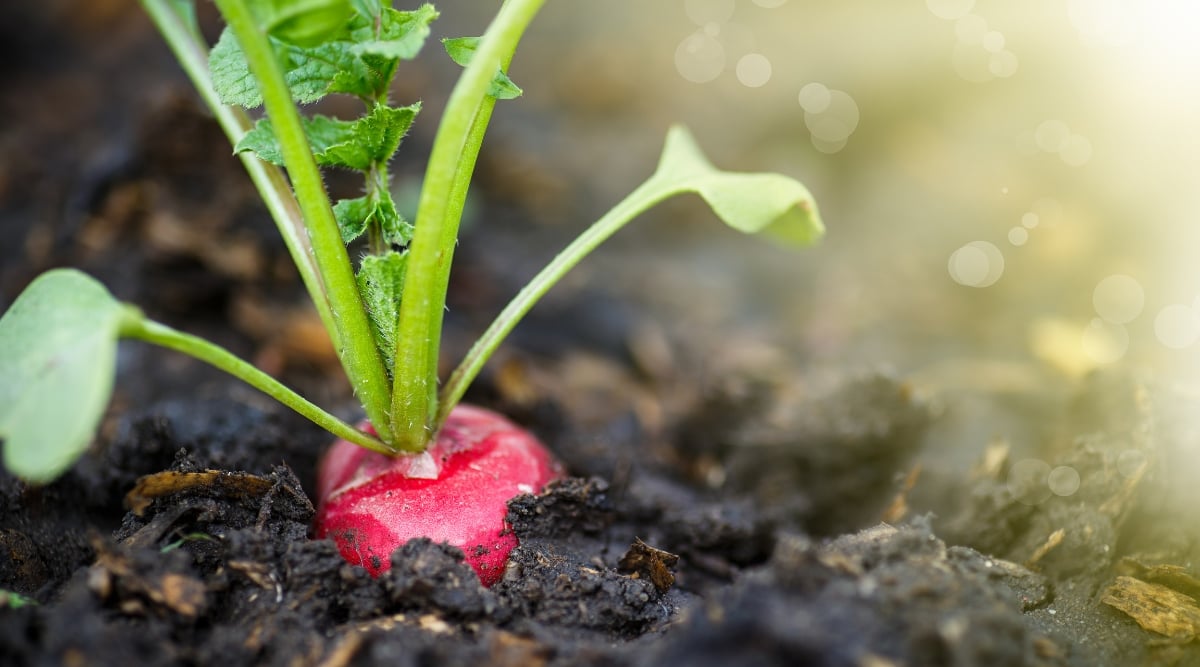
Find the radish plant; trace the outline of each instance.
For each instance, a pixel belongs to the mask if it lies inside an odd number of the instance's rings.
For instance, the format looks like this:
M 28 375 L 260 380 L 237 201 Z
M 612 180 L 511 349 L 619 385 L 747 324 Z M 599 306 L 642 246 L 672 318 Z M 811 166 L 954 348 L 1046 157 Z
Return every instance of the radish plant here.
M 52 270 L 33 281 L 0 320 L 0 433 L 5 467 L 31 483 L 48 482 L 66 470 L 86 449 L 108 404 L 114 380 L 117 342 L 124 338 L 146 341 L 191 355 L 246 381 L 339 437 L 321 466 L 316 533 L 336 539 L 344 556 L 376 573 L 387 567 L 390 551 L 411 537 L 426 535 L 460 546 L 486 583 L 494 582 L 515 539 L 504 530 L 505 503 L 520 492 L 533 492 L 560 473 L 541 443 L 497 414 L 458 404 L 466 389 L 507 334 L 540 298 L 589 252 L 642 212 L 677 193 L 697 192 L 729 226 L 799 245 L 812 243 L 824 230 L 805 186 L 780 174 L 723 172 L 709 164 L 686 129 L 671 127 L 656 171 L 566 248 L 513 298 L 443 384 L 438 376 L 439 345 L 451 262 L 470 179 L 495 103 L 522 94 L 506 73 L 518 42 L 544 0 L 506 0 L 483 36 L 442 40 L 447 55 L 464 68 L 441 117 L 413 222 L 403 219 L 392 198 L 388 165 L 421 109 L 419 102 L 393 106 L 388 93 L 399 62 L 420 52 L 439 13 L 430 4 L 402 12 L 379 0 L 214 0 L 228 26 L 210 50 L 198 31 L 188 0 L 141 1 L 226 133 L 275 221 L 367 417 L 361 429 L 344 422 L 215 344 L 150 320 L 137 307 L 117 301 L 99 282 L 73 269 Z M 363 115 L 351 120 L 301 114 L 301 106 L 335 93 L 360 99 Z M 353 170 L 363 176 L 363 196 L 332 202 L 323 185 L 321 167 Z M 353 262 L 346 245 L 365 236 L 366 253 Z M 256 123 L 247 110 L 264 109 Z

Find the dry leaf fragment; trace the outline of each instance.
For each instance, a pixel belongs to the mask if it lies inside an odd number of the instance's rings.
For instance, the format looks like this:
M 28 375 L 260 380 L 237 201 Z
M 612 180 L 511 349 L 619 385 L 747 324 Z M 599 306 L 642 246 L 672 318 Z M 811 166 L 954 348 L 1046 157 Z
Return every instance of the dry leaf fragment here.
M 1144 629 L 1181 642 L 1193 641 L 1200 626 L 1200 608 L 1195 599 L 1162 585 L 1144 582 L 1133 577 L 1118 576 L 1105 592 L 1103 602 L 1129 615 Z
M 626 574 L 630 574 L 633 578 L 648 578 L 660 593 L 666 592 L 674 583 L 674 576 L 670 569 L 676 565 L 679 557 L 669 552 L 651 547 L 638 538 L 634 542 L 618 564 L 619 571 Z

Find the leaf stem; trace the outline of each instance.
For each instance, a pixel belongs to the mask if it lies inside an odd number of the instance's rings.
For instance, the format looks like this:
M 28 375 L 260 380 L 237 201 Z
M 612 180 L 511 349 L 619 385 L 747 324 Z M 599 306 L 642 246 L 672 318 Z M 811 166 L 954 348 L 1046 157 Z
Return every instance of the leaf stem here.
M 285 177 L 279 168 L 261 160 L 249 152 L 243 152 L 239 157 L 277 226 L 293 261 L 326 329 L 336 338 L 337 332 L 325 287 L 312 255 L 312 249 L 299 208 Z M 222 104 L 213 87 L 208 67 L 207 46 L 173 6 L 171 0 L 141 0 L 142 4 L 230 141 L 233 146 L 254 126 L 243 110 Z
M 507 305 L 488 328 L 472 346 L 463 360 L 450 376 L 442 391 L 436 421 L 438 425 L 442 423 L 507 335 L 542 296 L 568 272 L 597 247 L 629 222 L 656 204 L 678 193 L 680 189 L 661 180 L 656 173 L 626 197 L 553 258 Z
M 357 429 L 320 408 L 251 364 L 237 357 L 218 345 L 145 318 L 136 307 L 126 306 L 120 324 L 119 334 L 123 337 L 140 340 L 181 352 L 205 362 L 240 379 L 302 415 L 336 436 L 380 453 L 393 454 L 393 450 L 384 443 Z
M 405 278 L 405 294 L 400 307 L 391 414 L 395 443 L 405 448 L 423 448 L 436 431 L 438 355 L 450 267 L 467 190 L 495 99 L 486 94 L 497 69 L 505 69 L 526 27 L 545 0 L 507 0 L 481 40 L 478 48 L 450 96 L 436 136 L 421 193 Z
M 236 38 L 261 89 L 265 107 L 280 145 L 311 242 L 311 252 L 325 285 L 333 316 L 339 357 L 370 421 L 384 442 L 393 443 L 388 413 L 389 403 L 389 387 L 383 363 L 375 344 L 373 334 L 359 294 L 347 251 L 342 240 L 329 199 L 273 47 L 266 34 L 256 23 L 245 0 L 214 0 Z

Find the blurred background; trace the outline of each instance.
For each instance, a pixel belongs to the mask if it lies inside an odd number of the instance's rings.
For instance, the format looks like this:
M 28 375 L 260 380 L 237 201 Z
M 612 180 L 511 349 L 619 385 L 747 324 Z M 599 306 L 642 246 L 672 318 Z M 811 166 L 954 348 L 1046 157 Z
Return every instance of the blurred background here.
M 500 106 L 480 165 L 482 198 L 473 209 L 462 252 L 512 273 L 514 286 L 652 171 L 667 126 L 686 122 L 715 163 L 728 169 L 780 171 L 806 182 L 818 201 L 829 231 L 822 245 L 802 251 L 777 248 L 723 229 L 698 201 L 670 202 L 622 232 L 549 297 L 543 318 L 575 297 L 635 303 L 639 320 L 702 363 L 779 364 L 802 374 L 889 366 L 947 408 L 934 437 L 962 445 L 967 459 L 998 433 L 1020 444 L 1036 438 L 1038 403 L 1049 388 L 1065 390 L 1093 370 L 1115 366 L 1146 368 L 1185 387 L 1200 381 L 1200 187 L 1200 39 L 1200 5 L 1183 0 L 689 0 L 588 2 L 553 0 L 534 23 L 511 69 L 526 96 Z M 134 2 L 123 0 L 81 2 L 7 3 L 0 11 L 0 108 L 6 120 L 0 128 L 0 284 L 4 306 L 38 269 L 61 263 L 83 263 L 110 237 L 98 231 L 123 216 L 120 181 L 130 175 L 130 154 L 163 151 L 154 134 L 188 128 L 176 106 L 195 106 L 187 83 Z M 397 190 L 411 193 L 456 68 L 435 48 L 429 48 L 400 75 L 396 100 L 424 99 L 425 109 L 395 170 Z M 499 3 L 443 0 L 436 36 L 479 34 Z M 222 199 L 223 180 L 180 208 L 181 219 L 226 200 L 223 220 L 244 217 L 252 192 Z M 219 135 L 193 128 L 183 155 L 223 161 Z M 136 300 L 130 265 L 107 270 L 118 295 Z M 200 253 L 196 261 L 238 272 L 223 253 Z M 216 37 L 211 5 L 200 3 L 207 32 Z M 231 159 L 229 184 L 240 177 Z M 201 178 L 184 168 L 178 179 Z

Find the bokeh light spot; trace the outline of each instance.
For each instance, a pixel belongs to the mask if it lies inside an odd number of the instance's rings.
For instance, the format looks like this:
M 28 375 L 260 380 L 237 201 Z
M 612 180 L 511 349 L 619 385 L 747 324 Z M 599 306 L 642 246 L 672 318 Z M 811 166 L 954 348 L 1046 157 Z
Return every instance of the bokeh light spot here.
M 1091 158 L 1093 153 L 1092 144 L 1087 138 L 1080 135 L 1071 135 L 1063 146 L 1060 151 L 1060 156 L 1065 163 L 1071 166 L 1081 166 L 1087 163 Z
M 982 39 L 982 45 L 986 51 L 995 53 L 999 52 L 1003 49 L 1006 42 L 1004 35 L 1000 32 L 995 30 L 991 30 L 984 35 Z
M 1006 78 L 1013 76 L 1017 72 L 1019 65 L 1019 61 L 1016 55 L 1012 51 L 1003 50 L 993 53 L 990 57 L 988 63 L 989 71 L 997 77 Z
M 1036 213 L 1030 212 L 1026 212 L 1022 217 L 1021 221 L 1023 226 L 1028 229 L 1033 229 L 1037 227 L 1040 221 L 1039 217 Z
M 1200 337 L 1200 319 L 1191 307 L 1180 304 L 1173 304 L 1163 308 L 1157 315 L 1154 326 L 1156 336 L 1163 345 L 1175 349 L 1184 349 L 1193 345 Z
M 1118 324 L 1124 324 L 1132 321 L 1140 315 L 1144 307 L 1145 296 L 1143 288 L 1137 280 L 1130 276 L 1121 274 L 1115 274 L 1105 278 L 1098 283 L 1093 292 L 1093 305 L 1098 315 L 1107 322 Z
M 724 23 L 732 17 L 735 9 L 735 0 L 685 0 L 685 11 L 690 19 L 698 26 L 702 26 L 712 23 Z
M 1009 230 L 1008 237 L 1010 243 L 1015 246 L 1022 246 L 1026 244 L 1029 238 L 1029 232 L 1023 227 L 1014 227 Z
M 763 54 L 751 53 L 740 58 L 736 66 L 736 75 L 739 81 L 747 87 L 756 88 L 764 85 L 770 80 L 772 73 L 772 67 L 770 62 Z
M 972 14 L 968 14 L 959 19 L 955 25 L 955 33 L 958 40 L 965 44 L 973 44 L 982 45 L 985 36 L 989 31 L 989 27 L 985 19 L 980 16 Z
M 1116 466 L 1118 472 L 1125 477 L 1131 477 L 1139 473 L 1147 461 L 1146 455 L 1140 450 L 1131 449 L 1124 451 L 1118 456 Z
M 825 142 L 835 143 L 846 141 L 855 130 L 859 122 L 860 114 L 857 104 L 849 94 L 839 90 L 827 90 L 829 97 L 829 102 L 823 111 L 817 113 L 805 111 L 805 123 L 814 139 L 819 139 Z
M 1093 318 L 1082 333 L 1080 342 L 1083 353 L 1086 357 L 1099 364 L 1110 364 L 1118 361 L 1125 356 L 1129 346 L 1129 334 L 1123 325 L 1110 323 L 1098 318 Z
M 725 67 L 725 51 L 719 42 L 711 36 L 701 32 L 696 32 L 684 39 L 676 49 L 675 62 L 677 70 L 684 79 L 696 83 L 705 83 L 713 80 L 719 76 Z
M 984 241 L 975 241 L 961 247 L 951 254 L 948 264 L 948 271 L 954 281 L 964 286 L 982 288 L 995 284 L 1003 274 L 1004 268 L 1003 253 L 994 245 Z
M 1081 484 L 1081 479 L 1077 470 L 1069 466 L 1059 466 L 1051 470 L 1047 476 L 1047 485 L 1054 494 L 1063 497 L 1072 495 L 1077 492 Z
M 1071 136 L 1069 127 L 1063 122 L 1059 120 L 1048 120 L 1041 123 L 1035 131 L 1035 141 L 1040 149 L 1047 152 L 1059 152 L 1065 148 Z
M 926 0 L 926 4 L 929 11 L 939 18 L 946 20 L 953 20 L 958 19 L 968 14 L 975 5 L 975 0 Z
M 807 112 L 813 114 L 819 114 L 825 111 L 830 106 L 832 99 L 831 91 L 825 85 L 815 82 L 804 85 L 799 94 L 799 102 L 802 108 Z
M 834 154 L 841 151 L 848 143 L 846 139 L 831 141 L 823 139 L 813 134 L 811 141 L 814 147 L 820 152 L 828 154 Z

